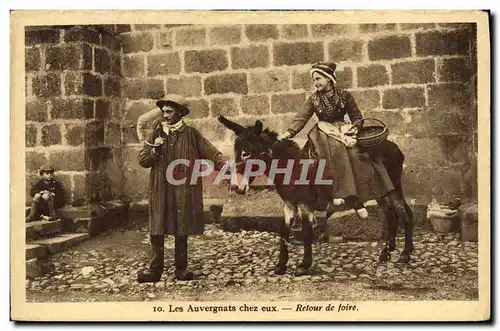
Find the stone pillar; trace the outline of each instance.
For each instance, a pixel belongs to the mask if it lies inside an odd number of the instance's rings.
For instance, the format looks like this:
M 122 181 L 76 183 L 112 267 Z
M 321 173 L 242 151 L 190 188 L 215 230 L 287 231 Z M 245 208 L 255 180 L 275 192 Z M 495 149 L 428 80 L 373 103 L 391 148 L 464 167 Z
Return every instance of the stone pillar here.
M 115 36 L 113 26 L 46 26 L 27 28 L 25 32 L 26 62 L 26 147 L 27 192 L 32 182 L 38 179 L 38 169 L 44 162 L 49 162 L 55 167 L 57 178 L 63 183 L 69 204 L 77 206 L 119 198 L 123 193 L 122 149 L 121 144 L 121 129 L 118 115 L 121 107 L 121 47 L 119 39 Z
M 471 150 L 470 163 L 465 166 L 463 170 L 463 177 L 462 194 L 465 198 L 469 198 L 477 202 L 478 200 L 478 171 L 477 167 L 478 141 L 478 124 L 477 87 L 477 31 L 476 26 L 471 26 L 471 33 L 470 60 L 467 67 L 470 68 L 470 76 L 468 82 L 468 88 L 471 98 L 471 142 L 472 147 Z

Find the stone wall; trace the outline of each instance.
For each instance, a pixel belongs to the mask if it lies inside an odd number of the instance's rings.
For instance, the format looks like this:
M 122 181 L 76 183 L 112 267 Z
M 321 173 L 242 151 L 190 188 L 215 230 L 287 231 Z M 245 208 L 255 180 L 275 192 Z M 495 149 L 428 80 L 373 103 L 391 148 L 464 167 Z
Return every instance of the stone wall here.
M 32 38 L 27 30 L 26 49 L 30 67 L 27 76 L 27 135 L 29 170 L 46 158 L 57 161 L 66 170 L 61 172 L 77 199 L 84 191 L 82 183 L 93 183 L 88 177 L 95 173 L 104 174 L 102 196 L 123 194 L 136 202 L 147 198 L 148 170 L 138 167 L 137 158 L 139 146 L 134 125 L 139 115 L 154 107 L 155 100 L 174 93 L 184 95 L 190 102 L 191 113 L 187 119 L 221 150 L 231 157 L 234 135 L 217 122 L 219 113 L 246 125 L 258 119 L 278 133 L 286 129 L 312 89 L 308 71 L 310 64 L 319 61 L 335 61 L 338 65 L 338 83 L 352 93 L 365 117 L 376 117 L 390 126 L 391 138 L 398 143 L 406 156 L 404 182 L 406 195 L 428 201 L 434 196 L 444 199 L 462 194 L 460 182 L 464 168 L 469 168 L 477 134 L 475 93 L 476 59 L 471 53 L 476 32 L 470 24 L 395 24 L 261 25 L 117 25 L 107 30 L 82 29 L 80 39 L 73 41 L 67 29 L 43 31 Z M 74 51 L 61 69 L 46 67 L 52 46 Z M 99 141 L 71 141 L 71 130 L 94 131 Z M 98 168 L 90 161 L 94 145 L 107 151 L 100 154 Z M 68 94 L 69 75 L 78 81 L 75 96 Z M 314 118 L 295 139 L 303 145 L 307 131 L 315 123 Z M 58 115 L 58 104 L 69 99 L 63 115 Z M 228 191 L 217 191 L 212 189 L 206 192 L 210 196 L 225 195 Z M 109 40 L 120 44 L 109 45 L 103 31 L 111 31 Z M 121 59 L 122 77 L 117 66 Z
M 475 105 L 469 86 L 475 66 L 475 57 L 469 57 L 473 30 L 466 24 L 430 24 L 297 25 L 170 26 L 164 25 L 133 26 L 123 34 L 123 69 L 127 82 L 125 120 L 133 124 L 138 116 L 154 106 L 154 99 L 173 93 L 185 95 L 191 102 L 191 123 L 226 153 L 232 154 L 233 134 L 221 126 L 216 119 L 218 113 L 248 124 L 260 118 L 266 126 L 280 132 L 286 129 L 312 89 L 308 71 L 310 63 L 321 61 L 335 61 L 338 65 L 338 84 L 352 92 L 365 117 L 375 117 L 385 122 L 390 128 L 391 138 L 398 143 L 406 156 L 404 184 L 407 196 L 428 200 L 433 196 L 443 199 L 460 194 L 460 183 L 463 167 L 470 162 L 473 137 Z M 126 169 L 126 191 L 137 198 L 144 196 L 147 173 L 136 166 L 137 140 L 132 127 L 124 139 L 128 146 L 130 167 Z M 314 118 L 296 138 L 302 144 L 306 133 L 314 122 Z
M 123 180 L 120 117 L 122 107 L 121 84 L 121 44 L 115 35 L 113 26 L 82 26 L 48 27 L 28 27 L 25 32 L 26 68 L 26 149 L 27 191 L 33 181 L 38 180 L 38 168 L 48 161 L 57 169 L 57 178 L 61 180 L 67 192 L 68 202 L 73 205 L 83 205 L 89 202 L 115 199 L 123 195 Z

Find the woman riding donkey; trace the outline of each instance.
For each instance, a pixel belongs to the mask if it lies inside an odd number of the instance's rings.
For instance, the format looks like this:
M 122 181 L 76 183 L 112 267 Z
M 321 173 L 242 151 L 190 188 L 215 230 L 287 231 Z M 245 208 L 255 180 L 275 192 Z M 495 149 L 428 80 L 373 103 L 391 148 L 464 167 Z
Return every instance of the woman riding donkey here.
M 314 238 L 314 211 L 326 211 L 327 218 L 334 213 L 333 205 L 344 203 L 355 210 L 360 218 L 364 219 L 369 215 L 363 205 L 364 201 L 375 199 L 385 216 L 387 229 L 385 246 L 380 253 L 379 261 L 383 263 L 387 262 L 391 251 L 395 250 L 397 230 L 400 222 L 405 225 L 405 246 L 400 256 L 399 262 L 407 263 L 413 250 L 413 214 L 404 197 L 402 185 L 402 176 L 404 155 L 398 146 L 390 140 L 377 138 L 367 143 L 363 134 L 357 136 L 364 137 L 363 147 L 359 147 L 356 137 L 358 129 L 362 130 L 362 115 L 350 93 L 341 89 L 336 84 L 335 63 L 320 63 L 312 66 L 311 73 L 317 91 L 311 95 L 287 131 L 279 135 L 268 129 L 264 129 L 261 121 L 257 120 L 253 126 L 243 126 L 220 115 L 218 119 L 221 123 L 236 134 L 234 145 L 235 161 L 246 165 L 236 169 L 241 171 L 258 160 L 266 163 L 266 170 L 277 164 L 288 164 L 292 160 L 313 160 L 312 172 L 304 172 L 307 176 L 313 173 L 314 184 L 293 184 L 284 182 L 285 174 L 273 182 L 278 194 L 284 202 L 284 217 L 279 229 L 280 239 L 279 261 L 275 269 L 275 274 L 283 274 L 287 268 L 288 254 L 287 244 L 290 232 L 290 224 L 295 232 L 300 229 L 303 235 L 304 251 L 303 260 L 297 267 L 295 275 L 307 274 L 312 264 L 312 245 Z M 293 140 L 287 139 L 294 136 L 302 130 L 313 114 L 317 115 L 319 122 L 308 132 L 308 141 L 302 150 Z M 235 189 L 236 193 L 245 193 L 253 177 L 249 176 L 248 181 L 238 182 Z M 301 182 L 304 168 L 294 172 L 294 167 L 288 177 L 300 172 Z M 347 116 L 354 125 L 348 124 L 343 118 Z M 274 178 L 269 169 L 265 175 L 269 178 Z M 327 181 L 318 181 L 318 176 Z M 321 175 L 321 165 L 325 166 Z
M 378 197 L 383 196 L 394 188 L 386 169 L 380 160 L 370 156 L 357 146 L 355 136 L 362 124 L 363 117 L 351 94 L 337 86 L 336 69 L 336 63 L 320 63 L 312 65 L 310 72 L 316 91 L 307 100 L 304 106 L 296 115 L 290 127 L 277 138 L 281 140 L 293 137 L 303 129 L 314 113 L 320 121 L 309 131 L 306 146 L 310 157 L 325 160 L 325 172 L 323 176 L 333 181 L 333 186 L 328 186 L 324 195 L 333 197 L 330 204 L 338 205 L 345 204 L 350 209 L 354 209 L 361 219 L 368 218 L 368 213 L 362 202 Z M 355 126 L 345 121 L 346 115 Z

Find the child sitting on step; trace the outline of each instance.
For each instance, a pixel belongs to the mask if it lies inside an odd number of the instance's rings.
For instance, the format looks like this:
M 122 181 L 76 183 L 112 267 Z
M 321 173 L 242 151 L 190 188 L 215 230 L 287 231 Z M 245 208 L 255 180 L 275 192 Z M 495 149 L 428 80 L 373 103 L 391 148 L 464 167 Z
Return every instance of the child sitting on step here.
M 54 178 L 55 169 L 50 165 L 46 165 L 41 167 L 39 173 L 42 178 L 33 185 L 30 191 L 30 196 L 32 197 L 31 210 L 29 215 L 26 219 L 27 222 L 39 220 L 41 218 L 51 221 L 57 220 L 58 218 L 55 211 L 65 205 L 65 199 L 64 190 L 62 184 Z

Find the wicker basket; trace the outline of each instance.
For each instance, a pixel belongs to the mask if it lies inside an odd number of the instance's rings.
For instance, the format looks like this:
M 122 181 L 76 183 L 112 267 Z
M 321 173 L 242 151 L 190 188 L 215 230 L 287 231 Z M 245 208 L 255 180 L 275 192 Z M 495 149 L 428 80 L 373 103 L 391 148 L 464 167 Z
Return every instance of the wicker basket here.
M 434 217 L 429 217 L 429 221 L 434 231 L 434 232 L 447 233 L 451 232 L 453 225 L 454 221 L 456 220 L 456 216 L 446 216 L 442 217 L 432 216 Z
M 352 125 L 354 126 L 364 121 L 369 120 L 373 120 L 378 122 L 382 125 L 370 126 L 365 126 L 359 129 L 357 135 L 357 142 L 360 146 L 365 147 L 373 147 L 377 146 L 386 140 L 389 134 L 389 131 L 386 125 L 381 121 L 377 119 L 373 118 L 366 118 L 355 121 Z
M 439 204 L 434 198 L 433 200 L 427 207 L 427 217 L 434 231 L 444 233 L 451 232 L 455 228 L 459 221 L 459 217 L 458 213 L 456 209 L 452 209 L 448 206 Z

